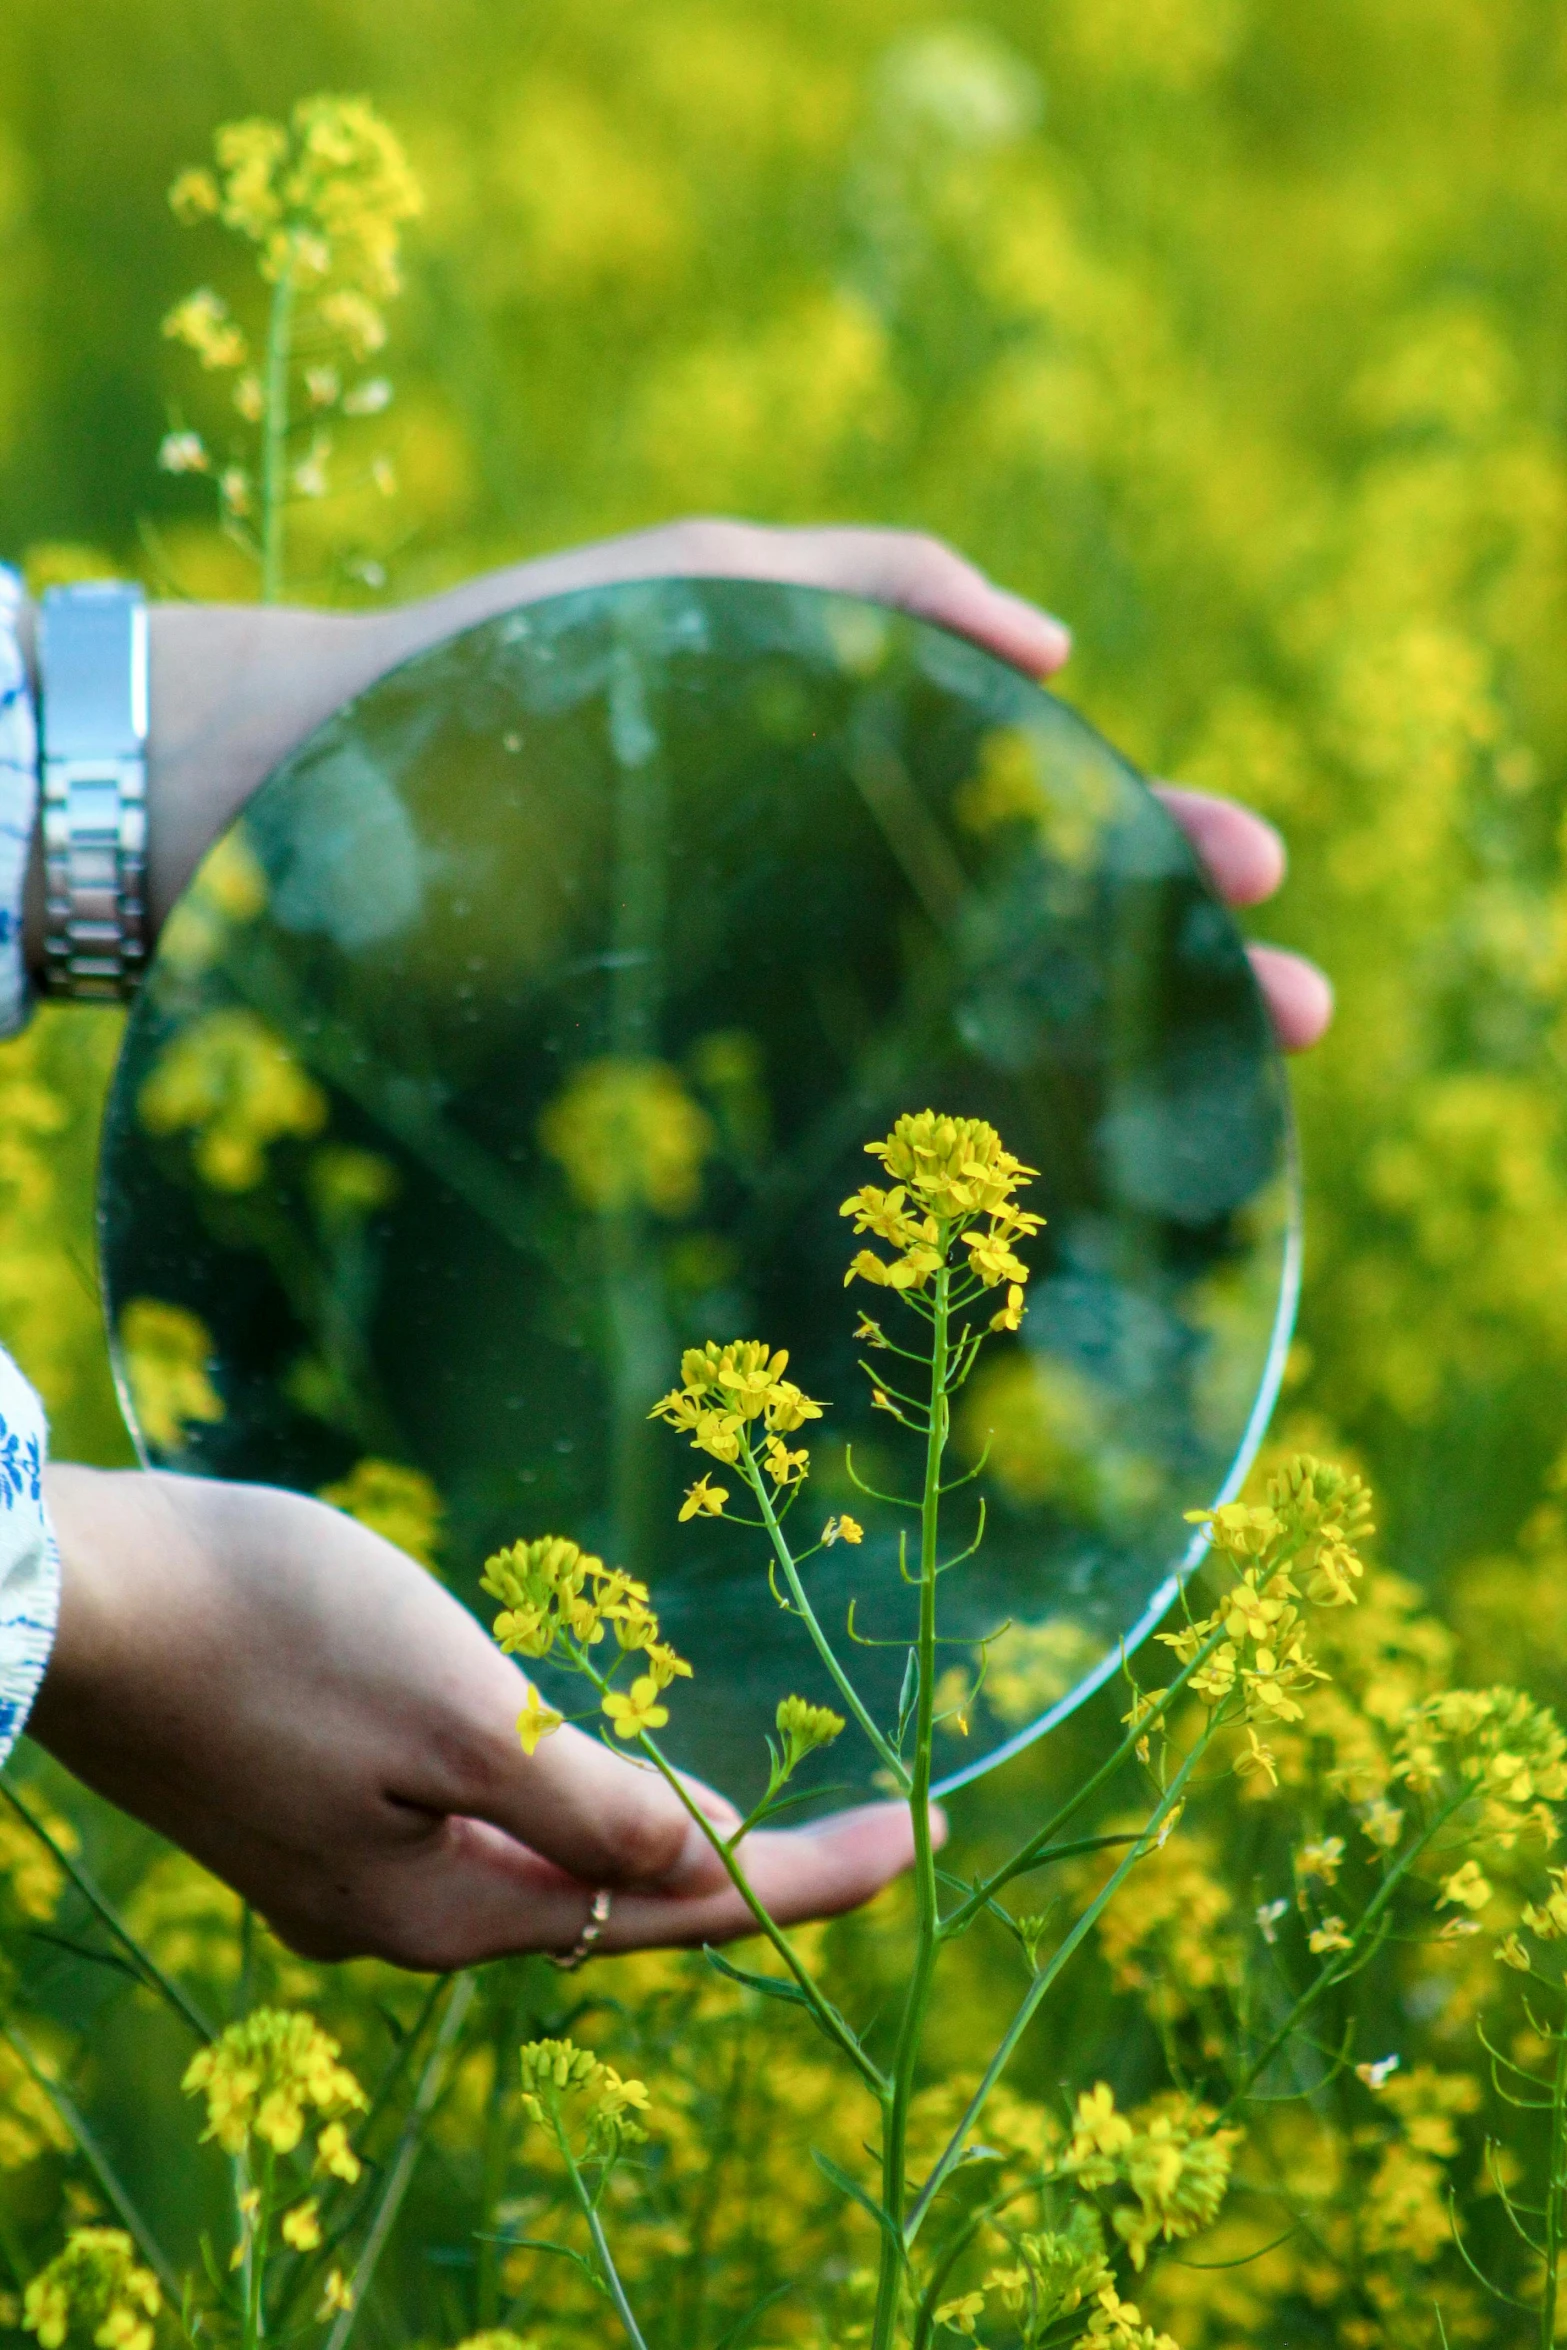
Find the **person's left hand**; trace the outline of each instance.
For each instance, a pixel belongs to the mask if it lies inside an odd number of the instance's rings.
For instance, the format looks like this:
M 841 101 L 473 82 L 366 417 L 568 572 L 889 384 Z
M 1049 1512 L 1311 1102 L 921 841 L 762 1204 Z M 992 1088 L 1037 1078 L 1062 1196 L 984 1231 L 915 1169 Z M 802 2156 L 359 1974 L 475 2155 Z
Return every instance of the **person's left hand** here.
M 393 1545 L 328 1506 L 288 1492 L 183 1476 L 51 1466 L 45 1488 L 63 1559 L 60 1628 L 28 1730 L 79 1778 L 179 1844 L 249 1900 L 289 1946 L 322 1959 L 371 1953 L 417 1969 L 448 1970 L 512 1952 L 571 1948 L 596 1887 L 614 1890 L 604 1950 L 726 1941 L 756 1928 L 705 1833 L 654 1769 L 567 1725 L 524 1754 L 515 1728 L 529 1685 L 456 1600 Z M 749 1881 L 780 1925 L 834 1914 L 864 1901 L 908 1865 L 914 1848 L 907 1805 L 877 1802 L 809 1827 L 753 1834 L 742 1849 Z M 725 1798 L 688 1780 L 695 1805 L 726 1835 L 740 1820 Z

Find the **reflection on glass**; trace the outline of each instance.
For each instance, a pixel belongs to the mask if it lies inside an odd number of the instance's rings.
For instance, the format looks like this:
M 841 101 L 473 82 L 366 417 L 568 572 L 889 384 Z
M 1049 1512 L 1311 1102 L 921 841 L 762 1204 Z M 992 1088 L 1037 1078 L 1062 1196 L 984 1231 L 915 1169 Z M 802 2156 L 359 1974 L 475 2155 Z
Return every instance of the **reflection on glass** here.
M 1047 1214 L 1022 1333 L 1002 1340 L 963 1399 L 954 1441 L 990 1511 L 986 1547 L 947 1596 L 954 1776 L 1024 1739 L 1114 1659 L 1187 1549 L 1183 1515 L 1232 1481 L 1270 1401 L 1293 1297 L 1293 1198 L 1285 1088 L 1240 941 L 1171 822 L 1124 763 L 1066 708 L 966 642 L 871 604 L 752 582 L 651 582 L 563 598 L 485 623 L 377 683 L 279 770 L 208 859 L 170 923 L 131 1023 L 107 1127 L 101 1229 L 124 1393 L 151 1459 L 325 1493 L 475 1594 L 485 1552 L 526 1533 L 566 1532 L 650 1581 L 670 1639 L 698 1668 L 670 1730 L 680 1756 L 742 1796 L 755 1787 L 777 1696 L 829 1694 L 743 1530 L 675 1519 L 691 1460 L 647 1415 L 691 1342 L 749 1334 L 789 1347 L 805 1388 L 834 1402 L 813 1443 L 812 1509 L 860 1516 L 867 1538 L 826 1548 L 811 1568 L 817 1611 L 891 1646 L 854 1651 L 877 1711 L 894 1711 L 910 1614 L 887 1521 L 855 1488 L 902 1483 L 904 1433 L 871 1410 L 841 1282 L 852 1244 L 836 1206 L 868 1174 L 861 1143 L 923 1106 L 987 1117 L 1040 1175 L 1026 1202 Z M 821 1783 L 861 1793 L 870 1763 L 844 1740 L 821 1765 Z

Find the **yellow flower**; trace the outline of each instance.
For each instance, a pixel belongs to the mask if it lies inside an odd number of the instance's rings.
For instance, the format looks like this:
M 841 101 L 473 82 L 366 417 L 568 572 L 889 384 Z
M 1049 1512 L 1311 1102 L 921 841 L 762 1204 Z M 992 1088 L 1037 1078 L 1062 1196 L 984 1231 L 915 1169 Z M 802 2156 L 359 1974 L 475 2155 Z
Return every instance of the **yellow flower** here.
M 202 1181 L 220 1192 L 244 1192 L 260 1185 L 266 1170 L 265 1150 L 283 1137 L 312 1137 L 327 1120 L 327 1099 L 286 1046 L 253 1012 L 237 1007 L 207 1013 L 172 1038 L 138 1091 L 138 1112 L 148 1132 L 162 1136 L 188 1130 L 193 1134 L 193 1162 Z
M 164 318 L 161 330 L 166 337 L 183 343 L 197 355 L 204 369 L 214 370 L 242 366 L 247 356 L 246 338 L 228 312 L 227 304 L 211 288 L 201 288 L 177 304 Z
M 662 1727 L 669 1719 L 667 1708 L 658 1703 L 658 1682 L 648 1674 L 635 1680 L 628 1694 L 610 1690 L 602 1699 L 602 1710 L 614 1727 L 617 1736 L 629 1740 L 646 1731 Z
M 320 1489 L 317 1498 L 355 1519 L 433 1572 L 443 1533 L 444 1507 L 438 1488 L 421 1470 L 369 1456 L 357 1462 L 348 1477 Z
M 538 1692 L 530 1682 L 524 1707 L 517 1719 L 517 1732 L 525 1754 L 532 1756 L 541 1740 L 560 1727 L 564 1718 L 562 1714 L 544 1704 Z
M 767 1473 L 777 1487 L 781 1488 L 802 1483 L 808 1472 L 809 1455 L 805 1448 L 791 1451 L 777 1436 L 769 1435 L 764 1444 L 764 1460 Z
M 824 1546 L 831 1547 L 841 1540 L 853 1546 L 863 1542 L 863 1528 L 853 1517 L 846 1514 L 830 1517 L 823 1530 L 821 1540 Z
M 281 2221 L 281 2233 L 284 2241 L 297 2250 L 308 2251 L 318 2248 L 322 2240 L 317 2199 L 312 2197 L 287 2212 Z
M 187 2094 L 205 2094 L 209 2122 L 205 2134 L 231 2155 L 242 2155 L 254 2132 L 276 2152 L 290 2152 L 303 2132 L 305 2109 L 312 2106 L 327 2113 L 366 2110 L 367 2100 L 354 2075 L 338 2062 L 339 2046 L 307 2013 L 260 2008 L 225 2030 L 217 2042 L 196 2054 L 181 2082 Z
M 191 1423 L 219 1423 L 225 1418 L 225 1406 L 208 1373 L 216 1350 L 212 1336 L 199 1317 L 182 1306 L 144 1297 L 128 1300 L 120 1318 L 119 1339 L 135 1417 L 147 1444 L 163 1452 L 181 1450 Z
M 328 2274 L 316 2313 L 317 2322 L 323 2322 L 335 2313 L 351 2311 L 354 2305 L 352 2289 L 338 2268 L 334 2267 Z
M 583 1205 L 601 1214 L 619 1213 L 641 1204 L 662 1217 L 679 1218 L 691 1212 L 700 1197 L 702 1169 L 716 1142 L 716 1131 L 707 1115 L 690 1096 L 678 1072 L 661 1061 L 608 1058 L 582 1063 L 572 1072 L 562 1093 L 542 1112 L 537 1128 L 544 1151 L 561 1166 L 573 1194 Z
M 332 2122 L 318 2134 L 316 2164 L 318 2169 L 349 2184 L 356 2183 L 362 2172 L 362 2163 L 350 2146 L 346 2129 L 341 2122 Z
M 668 1645 L 653 1640 L 645 1643 L 643 1651 L 649 1674 L 658 1690 L 668 1687 L 676 1677 L 693 1678 L 693 1668 Z
M 628 2109 L 647 2111 L 650 2106 L 650 2096 L 645 2084 L 639 2078 L 622 2079 L 613 2067 L 604 2066 L 603 2079 L 599 2087 L 599 2102 L 602 2109 L 615 2116 Z
M 984 2311 L 985 2293 L 977 2290 L 938 2306 L 933 2316 L 936 2324 L 967 2337 L 973 2337 L 975 2333 L 975 2321 Z
M 1337 1836 L 1304 1845 L 1295 1860 L 1295 1872 L 1300 1878 L 1314 1877 L 1329 1885 L 1335 1883 L 1345 1854 L 1345 1841 Z
M 177 475 L 192 473 L 208 473 L 211 469 L 211 459 L 201 436 L 194 431 L 182 429 L 166 434 L 159 446 L 157 461 L 159 469 Z
M 993 1332 L 1013 1332 L 1019 1329 L 1025 1310 L 1022 1284 L 1013 1280 L 1008 1287 L 1006 1304 L 992 1316 L 989 1327 Z
M 254 2125 L 256 2134 L 277 2153 L 288 2154 L 298 2144 L 304 2129 L 304 2111 L 297 2097 L 284 2088 L 277 2088 L 268 2093 L 261 2101 L 256 2111 Z
M 1346 1932 L 1344 1920 L 1336 1915 L 1324 1918 L 1320 1926 L 1312 1930 L 1308 1938 L 1308 1947 L 1313 1954 L 1320 1954 L 1352 1947 L 1351 1936 Z
M 1528 1973 L 1532 1963 L 1520 1936 L 1515 1932 L 1510 1932 L 1496 1948 L 1494 1955 L 1502 1963 L 1517 1971 Z
M 814 1705 L 796 1696 L 788 1696 L 779 1701 L 776 1711 L 776 1725 L 783 1739 L 785 1760 L 790 1771 L 808 1754 L 832 1743 L 845 1729 L 845 1720 L 827 1707 Z
M 161 2290 L 153 2273 L 137 2264 L 131 2237 L 123 2230 L 92 2226 L 72 2229 L 63 2250 L 26 2286 L 21 2314 L 22 2327 L 35 2334 L 43 2350 L 59 2350 L 74 2322 L 90 2333 L 101 2350 L 152 2350 L 153 2330 L 150 2321 L 162 2308 Z
M 211 171 L 197 167 L 181 171 L 169 189 L 168 201 L 177 218 L 187 225 L 216 214 L 220 203 L 218 186 Z
M 1455 1903 L 1476 1912 L 1485 1907 L 1492 1897 L 1492 1887 L 1472 1858 L 1445 1879 L 1436 1906 L 1440 1907 Z
M 687 1492 L 679 1514 L 679 1522 L 683 1523 L 700 1515 L 718 1516 L 722 1513 L 730 1497 L 727 1489 L 715 1487 L 705 1473 Z
M 1248 1725 L 1246 1733 L 1249 1746 L 1237 1756 L 1233 1767 L 1237 1777 L 1246 1778 L 1256 1775 L 1264 1776 L 1272 1787 L 1278 1786 L 1278 1770 L 1276 1757 L 1272 1749 L 1259 1741 L 1255 1730 Z

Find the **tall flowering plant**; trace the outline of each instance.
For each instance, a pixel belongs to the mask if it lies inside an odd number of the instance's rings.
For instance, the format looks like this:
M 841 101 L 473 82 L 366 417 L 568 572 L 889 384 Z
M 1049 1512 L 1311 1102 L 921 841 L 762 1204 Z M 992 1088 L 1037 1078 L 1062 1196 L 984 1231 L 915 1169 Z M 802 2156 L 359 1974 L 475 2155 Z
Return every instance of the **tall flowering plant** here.
M 811 1469 L 807 1431 L 826 1409 L 789 1376 L 789 1354 L 757 1340 L 714 1341 L 685 1353 L 679 1382 L 653 1409 L 709 1463 L 687 1492 L 679 1516 L 746 1524 L 759 1535 L 759 1569 L 810 1637 L 843 1711 L 782 1697 L 765 1792 L 739 1830 L 726 1835 L 703 1816 L 659 1742 L 673 1690 L 691 1671 L 663 1639 L 645 1587 L 557 1536 L 521 1544 L 490 1561 L 485 1586 L 504 1603 L 495 1634 L 507 1652 L 562 1663 L 592 1683 L 604 1734 L 633 1748 L 663 1775 L 715 1849 L 784 1972 L 760 1977 L 716 1960 L 725 1973 L 803 2008 L 864 2099 L 877 2154 L 869 2177 L 817 2158 L 875 2229 L 879 2257 L 866 2335 L 875 2350 L 998 2326 L 1028 2346 L 1082 2337 L 1123 2350 L 1161 2350 L 1165 2343 L 1122 2289 L 1158 2250 L 1212 2225 L 1223 2205 L 1250 2101 L 1323 2004 L 1394 1928 L 1400 1904 L 1440 1864 L 1438 1906 L 1473 1902 L 1486 1851 L 1544 1831 L 1544 1805 L 1567 1790 L 1563 1740 L 1550 1717 L 1521 1699 L 1447 1693 L 1412 1711 L 1390 1756 L 1370 1834 L 1377 1870 L 1356 1916 L 1314 1916 L 1292 1996 L 1244 2022 L 1212 2094 L 1184 2081 L 1140 2110 L 1123 2114 L 1106 2084 L 1082 2084 L 1063 2122 L 1019 2165 L 981 2140 L 986 2112 L 1029 2025 L 1134 1872 L 1164 1845 L 1215 1770 L 1263 1792 L 1279 1783 L 1281 1744 L 1329 1676 L 1313 1645 L 1316 1616 L 1356 1605 L 1370 1504 L 1357 1478 L 1300 1458 L 1275 1477 L 1265 1502 L 1201 1513 L 1219 1586 L 1213 1606 L 1161 1635 L 1176 1669 L 1164 1687 L 1133 1689 L 1123 1739 L 1101 1765 L 1004 1863 L 965 1883 L 941 1869 L 932 1800 L 934 1738 L 944 1716 L 972 1699 L 938 1672 L 942 1578 L 978 1551 L 984 1528 L 949 1555 L 943 1517 L 957 1484 L 946 1472 L 953 1402 L 991 1338 L 1020 1328 L 1039 1216 L 1018 1202 L 1032 1176 L 987 1123 L 925 1111 L 866 1147 L 885 1174 L 842 1203 L 859 1239 L 845 1279 L 884 1292 L 900 1320 L 859 1319 L 874 1404 L 921 1440 L 924 1470 L 916 1493 L 864 1492 L 866 1505 L 910 1520 L 899 1556 L 919 1609 L 896 1719 L 879 1721 L 858 1690 L 850 1657 L 811 1601 L 805 1570 L 820 1548 L 862 1537 L 857 1520 L 831 1516 L 805 1545 L 794 1538 Z M 834 2001 L 800 1946 L 769 1914 L 745 1870 L 744 1836 L 776 1808 L 805 1755 L 843 1735 L 851 1721 L 909 1807 L 914 1850 L 910 1937 L 895 2014 L 858 2023 Z M 944 1955 L 979 1927 L 1008 1936 L 1024 1968 L 1022 1994 L 941 2145 L 915 2154 L 932 1994 Z M 1008 1889 L 1093 1857 L 1100 1876 L 1069 1924 L 1008 1907 Z M 1105 1834 L 1073 1832 L 1104 1790 L 1130 1768 L 1145 1789 L 1135 1818 Z M 595 2207 L 591 2260 L 634 2343 L 645 2341 Z M 530 1747 L 563 1718 L 533 1694 L 519 1728 Z
M 319 94 L 299 101 L 286 124 L 258 117 L 223 125 L 214 134 L 214 163 L 182 170 L 168 193 L 176 217 L 187 225 L 216 222 L 251 246 L 267 295 L 263 326 L 253 337 L 214 287 L 202 285 L 179 301 L 164 318 L 163 333 L 194 356 L 204 373 L 230 380 L 229 416 L 220 441 L 175 420 L 162 443 L 158 460 L 165 471 L 206 476 L 213 483 L 222 529 L 257 563 L 262 600 L 276 601 L 288 585 L 288 516 L 299 500 L 320 500 L 332 491 L 336 436 L 343 422 L 379 415 L 391 402 L 392 386 L 372 365 L 387 343 L 386 304 L 401 291 L 399 248 L 402 225 L 422 211 L 423 196 L 397 136 L 365 99 Z M 397 487 L 389 460 L 381 455 L 362 476 L 387 497 Z

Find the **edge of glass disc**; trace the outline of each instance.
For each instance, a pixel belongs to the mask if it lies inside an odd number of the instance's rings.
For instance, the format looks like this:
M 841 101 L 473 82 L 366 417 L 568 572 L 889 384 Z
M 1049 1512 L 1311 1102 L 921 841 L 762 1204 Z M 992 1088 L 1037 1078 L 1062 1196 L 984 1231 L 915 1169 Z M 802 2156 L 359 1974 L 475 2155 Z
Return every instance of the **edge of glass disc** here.
M 1284 1174 L 1288 1202 L 1280 1292 L 1267 1357 L 1253 1406 L 1229 1471 L 1210 1507 L 1216 1508 L 1238 1496 L 1262 1443 L 1281 1387 L 1299 1304 L 1303 1258 L 1303 1213 L 1298 1136 L 1291 1097 L 1286 1085 L 1282 1090 L 1284 1125 Z M 1000 1744 L 932 1784 L 931 1794 L 939 1798 L 978 1780 L 1049 1733 L 1107 1683 L 1156 1628 L 1210 1547 L 1206 1530 L 1199 1527 L 1176 1563 L 1151 1595 L 1138 1619 L 1085 1675 L 1034 1722 L 1023 1726 Z

